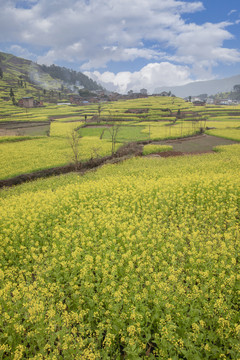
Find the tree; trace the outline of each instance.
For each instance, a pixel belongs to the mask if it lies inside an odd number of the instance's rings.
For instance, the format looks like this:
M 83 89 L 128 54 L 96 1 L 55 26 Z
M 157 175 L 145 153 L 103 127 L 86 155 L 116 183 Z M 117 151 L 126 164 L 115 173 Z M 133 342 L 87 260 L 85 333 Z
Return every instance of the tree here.
M 1 67 L 0 68 L 0 77 L 2 80 L 3 76 L 3 71 Z
M 117 137 L 118 133 L 122 124 L 119 122 L 115 122 L 111 125 L 113 126 L 110 126 L 108 130 L 109 130 L 111 138 L 112 145 L 112 149 L 111 151 L 113 156 L 115 153 L 115 152 Z
M 116 154 L 115 153 L 115 150 L 116 146 L 117 136 L 122 125 L 123 124 L 119 121 L 116 121 L 114 118 L 114 116 L 110 110 L 109 111 L 109 119 L 110 123 L 107 125 L 109 125 L 108 130 L 110 134 L 111 138 L 112 146 L 112 155 Z
M 181 118 L 181 112 L 180 107 L 177 112 L 177 118 Z
M 98 107 L 98 112 L 100 118 L 101 110 L 101 104 L 99 102 Z
M 12 99 L 14 97 L 14 93 L 12 88 L 10 88 L 10 93 L 9 94 Z
M 197 96 L 199 98 L 203 101 L 207 100 L 208 96 L 208 94 L 204 93 Z
M 75 170 L 77 170 L 79 168 L 80 162 L 80 140 L 81 136 L 78 132 L 77 130 L 73 130 L 70 134 L 68 138 L 71 150 L 72 150 L 71 155 L 71 159 L 73 162 L 75 166 Z
M 101 109 L 101 105 L 99 102 L 98 107 L 98 115 L 97 122 L 100 123 L 100 122 L 101 118 L 100 120 Z
M 236 92 L 240 92 L 240 84 L 236 84 L 238 85 L 234 85 L 233 90 Z

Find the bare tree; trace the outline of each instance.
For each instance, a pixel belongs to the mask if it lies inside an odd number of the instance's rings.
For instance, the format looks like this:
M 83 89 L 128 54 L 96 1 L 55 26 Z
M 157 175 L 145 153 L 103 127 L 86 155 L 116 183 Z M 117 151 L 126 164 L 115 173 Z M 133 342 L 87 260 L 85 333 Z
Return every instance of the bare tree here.
M 101 110 L 102 107 L 100 103 L 98 105 L 98 114 L 100 118 Z
M 98 110 L 97 123 L 100 123 L 101 119 L 100 117 L 102 109 L 102 106 L 99 102 L 98 106 Z
M 116 154 L 115 153 L 117 137 L 118 134 L 121 126 L 122 124 L 120 122 L 116 122 L 112 124 L 113 125 L 109 127 L 110 137 L 111 135 L 112 149 L 112 155 Z
M 100 156 L 101 147 L 92 147 L 91 159 L 92 158 L 99 158 Z
M 73 162 L 75 166 L 75 170 L 77 170 L 80 166 L 80 141 L 81 135 L 75 130 L 73 130 L 70 134 L 68 138 L 68 141 L 70 145 L 71 150 L 71 159 Z
M 109 120 L 110 122 L 109 127 L 108 129 L 111 137 L 112 147 L 112 155 L 116 154 L 115 153 L 117 138 L 117 136 L 122 125 L 123 124 L 119 121 L 116 121 L 114 118 L 114 116 L 110 110 L 109 111 Z

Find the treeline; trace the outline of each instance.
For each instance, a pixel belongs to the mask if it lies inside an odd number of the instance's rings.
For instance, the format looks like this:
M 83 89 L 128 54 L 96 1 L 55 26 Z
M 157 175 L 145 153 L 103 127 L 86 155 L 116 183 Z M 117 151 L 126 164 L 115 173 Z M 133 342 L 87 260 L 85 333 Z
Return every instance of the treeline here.
M 227 92 L 222 92 L 215 95 L 211 95 L 210 98 L 212 98 L 216 100 L 224 99 L 235 100 L 240 101 L 240 84 L 235 84 L 233 88 L 233 91 Z
M 62 81 L 71 85 L 83 86 L 85 88 L 89 90 L 98 90 L 102 89 L 102 87 L 82 73 L 71 69 L 66 69 L 68 68 L 58 66 L 53 64 L 49 66 L 45 65 L 41 65 L 42 70 L 46 72 L 53 78 L 62 80 Z

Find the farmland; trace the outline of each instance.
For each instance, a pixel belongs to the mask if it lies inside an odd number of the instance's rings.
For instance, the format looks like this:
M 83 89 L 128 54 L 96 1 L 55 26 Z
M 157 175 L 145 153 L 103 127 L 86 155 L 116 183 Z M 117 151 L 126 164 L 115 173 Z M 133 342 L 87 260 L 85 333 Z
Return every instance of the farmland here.
M 239 266 L 240 234 L 240 184 L 239 107 L 196 107 L 179 99 L 153 97 L 139 100 L 101 104 L 101 118 L 90 118 L 100 112 L 97 105 L 79 107 L 48 105 L 44 108 L 24 110 L 6 103 L 2 108 L 2 120 L 47 121 L 53 118 L 48 136 L 4 136 L 0 144 L 1 164 L 0 179 L 7 179 L 16 175 L 70 163 L 72 156 L 69 139 L 76 128 L 79 136 L 80 161 L 112 153 L 112 132 L 118 123 L 116 149 L 131 141 L 144 142 L 143 153 L 147 156 L 132 158 L 117 164 L 109 164 L 83 175 L 77 172 L 35 181 L 0 190 L 0 264 L 0 359 L 90 359 L 197 359 L 240 359 L 240 331 L 239 320 L 240 270 Z M 183 156 L 164 158 L 162 152 L 182 152 Z M 187 138 L 204 130 L 204 135 Z M 193 156 L 186 153 L 202 153 Z
M 69 137 L 73 129 L 81 127 L 77 132 L 81 135 L 79 157 L 81 161 L 85 161 L 92 157 L 110 155 L 112 150 L 112 141 L 111 128 L 113 124 L 119 123 L 120 127 L 116 139 L 116 149 L 130 141 L 147 141 L 181 138 L 196 134 L 203 130 L 208 134 L 237 141 L 240 141 L 240 107 L 216 107 L 218 106 L 195 107 L 190 103 L 178 98 L 158 97 L 151 97 L 142 99 L 104 103 L 100 104 L 100 110 L 98 104 L 89 104 L 85 106 L 73 106 L 49 104 L 45 107 L 40 108 L 26 109 L 14 106 L 11 102 L 1 100 L 0 123 L 1 128 L 1 121 L 5 123 L 14 121 L 34 123 L 42 122 L 51 123 L 49 131 L 41 136 L 38 132 L 35 137 L 33 127 L 29 131 L 22 134 L 21 130 L 18 135 L 0 136 L 0 146 L 1 164 L 0 179 L 10 178 L 19 174 L 32 172 L 51 167 L 67 164 L 71 161 L 71 151 L 69 143 Z
M 1 292 L 0 302 L 1 306 L 1 358 L 58 359 L 119 359 L 124 357 L 130 359 L 146 358 L 177 359 L 237 359 L 239 355 L 239 206 L 240 184 L 239 175 L 240 155 L 239 144 L 219 148 L 215 154 L 163 159 L 138 158 L 129 160 L 121 164 L 104 166 L 96 172 L 81 176 L 74 174 L 38 181 L 1 191 Z

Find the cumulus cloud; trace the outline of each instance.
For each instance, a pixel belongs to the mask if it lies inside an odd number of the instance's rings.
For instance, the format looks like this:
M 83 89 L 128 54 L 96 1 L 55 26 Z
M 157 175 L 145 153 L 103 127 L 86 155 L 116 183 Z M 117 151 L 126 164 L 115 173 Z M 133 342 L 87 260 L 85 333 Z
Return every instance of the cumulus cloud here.
M 156 87 L 162 86 L 181 85 L 185 84 L 191 81 L 190 74 L 191 73 L 189 67 L 186 66 L 174 65 L 168 62 L 162 62 L 160 63 L 150 63 L 142 68 L 140 71 L 132 72 L 120 72 L 116 74 L 108 71 L 101 73 L 99 71 L 89 72 L 85 72 L 85 74 L 94 80 L 101 84 L 108 89 L 112 91 L 116 91 L 122 93 L 127 93 L 128 90 L 138 91 L 142 88 L 146 88 L 150 94 L 152 93 Z
M 230 49 L 224 46 L 224 42 L 233 38 L 228 28 L 234 24 L 229 22 L 197 24 L 187 22 L 183 15 L 205 10 L 202 1 L 166 0 L 59 0 L 12 0 L 6 1 L 0 0 L 1 9 L 0 16 L 0 42 L 6 42 L 28 48 L 35 47 L 43 54 L 38 57 L 38 62 L 50 64 L 56 62 L 79 63 L 79 69 L 92 71 L 102 69 L 112 62 L 129 62 L 141 58 L 152 63 L 172 62 L 181 65 L 187 65 L 198 77 L 207 72 L 211 71 L 211 67 L 221 63 L 235 63 L 240 61 L 240 52 L 236 49 Z
M 224 40 L 230 40 L 234 36 L 225 29 L 232 24 L 228 22 L 222 22 L 217 24 L 207 23 L 200 26 L 195 24 L 184 24 L 182 31 L 169 39 L 169 43 L 177 50 L 173 56 L 168 57 L 169 60 L 183 63 L 191 65 L 195 75 L 202 77 L 210 71 L 212 67 L 220 63 L 235 63 L 240 62 L 240 52 L 236 49 L 223 48 L 223 44 Z

